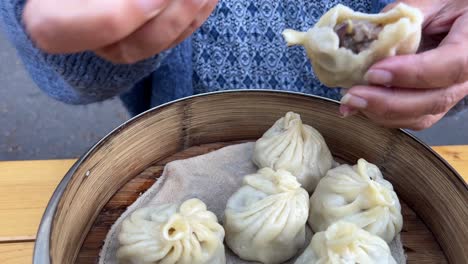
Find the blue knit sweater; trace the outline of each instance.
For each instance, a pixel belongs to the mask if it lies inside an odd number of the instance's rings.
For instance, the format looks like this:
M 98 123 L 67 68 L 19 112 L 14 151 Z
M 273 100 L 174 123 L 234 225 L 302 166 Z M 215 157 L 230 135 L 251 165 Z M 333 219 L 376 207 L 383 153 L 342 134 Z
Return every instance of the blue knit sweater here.
M 21 22 L 21 15 L 25 0 L 1 0 L 0 5 L 0 12 L 6 32 L 16 48 L 26 68 L 37 85 L 51 97 L 69 104 L 86 104 L 119 96 L 132 114 L 137 114 L 151 107 L 176 99 L 195 94 L 220 90 L 235 89 L 279 89 L 319 95 L 339 100 L 339 89 L 330 89 L 323 86 L 315 77 L 303 49 L 299 47 L 287 48 L 281 37 L 282 30 L 289 27 L 305 31 L 314 24 L 321 15 L 336 4 L 341 3 L 361 12 L 377 12 L 392 0 L 280 0 L 220 0 L 215 10 L 208 20 L 192 36 L 176 47 L 146 60 L 132 65 L 115 65 L 89 52 L 73 54 L 55 55 L 47 54 L 37 49 L 28 37 Z

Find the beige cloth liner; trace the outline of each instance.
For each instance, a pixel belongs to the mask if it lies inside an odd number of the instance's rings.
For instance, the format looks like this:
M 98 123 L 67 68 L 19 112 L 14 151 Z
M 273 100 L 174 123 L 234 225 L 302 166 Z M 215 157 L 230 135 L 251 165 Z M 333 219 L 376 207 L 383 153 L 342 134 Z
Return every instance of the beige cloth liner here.
M 222 224 L 226 203 L 229 198 L 242 184 L 243 176 L 256 172 L 257 168 L 251 160 L 254 143 L 243 143 L 222 148 L 207 154 L 183 160 L 174 161 L 167 164 L 162 175 L 157 182 L 132 204 L 127 209 L 114 224 L 107 235 L 103 248 L 100 254 L 99 264 L 112 264 L 117 263 L 116 252 L 119 246 L 118 237 L 122 221 L 134 211 L 139 208 L 169 203 L 180 203 L 190 198 L 198 198 L 206 204 L 209 210 L 216 214 Z M 406 263 L 406 259 L 399 235 L 389 246 L 397 263 Z M 242 260 L 232 253 L 225 244 L 227 263 L 237 264 L 244 263 L 255 263 Z M 307 227 L 307 242 L 301 251 L 310 243 L 311 230 Z M 294 263 L 294 259 L 285 263 Z

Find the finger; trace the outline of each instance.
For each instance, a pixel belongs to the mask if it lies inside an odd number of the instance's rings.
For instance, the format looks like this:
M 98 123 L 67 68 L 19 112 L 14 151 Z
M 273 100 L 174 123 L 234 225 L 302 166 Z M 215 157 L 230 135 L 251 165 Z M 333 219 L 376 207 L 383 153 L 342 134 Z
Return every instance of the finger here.
M 157 15 L 167 7 L 171 0 L 92 0 L 88 1 L 74 0 L 61 1 L 53 0 L 31 0 L 27 2 L 24 10 L 23 17 L 27 30 L 31 37 L 39 47 L 48 52 L 53 53 L 68 53 L 86 50 L 92 50 L 115 42 L 123 38 L 144 24 L 149 20 Z
M 395 88 L 390 88 L 371 86 L 358 86 L 351 88 L 347 94 L 342 98 L 341 103 L 355 109 L 362 110 L 373 113 L 383 120 L 392 120 L 405 119 L 427 115 L 434 115 L 447 112 L 451 108 L 459 101 L 468 94 L 468 82 L 460 85 L 456 85 L 445 89 L 417 89 Z
M 218 0 L 209 0 L 207 4 L 203 7 L 198 16 L 182 34 L 168 47 L 172 48 L 179 44 L 188 37 L 204 23 L 208 18 L 215 8 L 218 2 Z
M 346 105 L 340 105 L 339 110 L 342 117 L 344 118 L 357 114 L 359 111 L 353 108 Z
M 425 22 L 423 30 L 425 34 L 430 34 L 430 35 L 446 33 L 449 32 L 452 27 L 454 21 L 458 19 L 466 12 L 464 9 L 466 3 L 455 1 L 439 1 L 435 2 L 431 1 L 426 1 L 431 5 L 433 10 L 432 14 Z
M 175 0 L 158 16 L 124 39 L 119 42 L 97 50 L 97 54 L 118 63 L 133 63 L 159 53 L 167 48 L 187 29 L 200 13 L 199 13 L 210 0 Z
M 468 43 L 468 28 L 463 23 L 468 23 L 468 15 L 464 18 L 459 18 L 453 25 L 447 37 L 443 40 L 438 48 L 418 54 L 398 56 L 390 57 L 374 64 L 367 73 L 366 77 L 369 83 L 388 86 L 411 88 L 441 88 L 464 82 L 468 80 L 468 50 L 465 48 Z
M 429 128 L 439 121 L 445 114 L 431 115 L 427 115 L 415 118 L 402 119 L 396 120 L 383 120 L 378 116 L 370 112 L 364 111 L 362 113 L 375 123 L 381 126 L 389 128 L 397 128 L 410 129 L 416 131 L 423 130 Z

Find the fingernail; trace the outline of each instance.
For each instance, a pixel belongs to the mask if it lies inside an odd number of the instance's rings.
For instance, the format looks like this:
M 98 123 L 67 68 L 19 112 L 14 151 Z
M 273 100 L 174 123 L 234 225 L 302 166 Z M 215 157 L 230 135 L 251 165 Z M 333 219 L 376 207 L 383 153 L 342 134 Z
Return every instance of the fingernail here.
M 366 108 L 368 104 L 367 100 L 364 99 L 360 97 L 348 93 L 344 95 L 341 100 L 341 104 L 349 106 L 353 108 L 360 109 L 364 109 Z
M 150 16 L 152 16 L 160 12 L 160 10 L 163 6 L 166 1 L 167 0 L 136 0 L 137 5 L 141 8 L 142 11 Z
M 341 116 L 344 118 L 354 115 L 358 113 L 358 111 L 350 107 L 345 105 L 341 105 L 339 109 Z
M 376 69 L 374 70 L 370 70 L 366 73 L 364 77 L 367 81 L 369 83 L 373 84 L 386 85 L 390 85 L 392 81 L 393 77 L 392 73 L 384 70 L 380 70 Z
M 351 111 L 349 111 L 341 112 L 341 116 L 342 118 L 346 118 L 357 114 L 359 112 L 355 110 Z

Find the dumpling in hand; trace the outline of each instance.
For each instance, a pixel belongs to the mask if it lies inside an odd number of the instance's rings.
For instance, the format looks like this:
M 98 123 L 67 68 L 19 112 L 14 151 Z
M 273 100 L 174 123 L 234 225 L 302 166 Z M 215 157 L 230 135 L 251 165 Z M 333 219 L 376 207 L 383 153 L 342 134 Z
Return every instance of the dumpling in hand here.
M 363 159 L 359 159 L 357 165 L 353 166 L 346 165 L 342 165 L 328 171 L 326 176 L 320 181 L 310 200 L 310 207 L 309 224 L 315 232 L 323 231 L 327 229 L 330 225 L 339 220 L 344 220 L 353 223 L 367 231 L 380 237 L 389 243 L 401 231 L 403 223 L 400 203 L 391 183 L 384 179 L 378 167 L 370 163 Z
M 395 260 L 392 256 L 389 247 L 386 242 L 379 237 L 371 234 L 364 230 L 359 228 L 355 225 L 347 222 L 336 222 L 325 231 L 317 233 L 313 236 L 312 241 L 300 257 L 296 260 L 295 264 L 325 263 L 330 264 L 396 264 Z
M 254 163 L 261 168 L 268 167 L 278 170 L 283 169 L 292 173 L 307 191 L 312 192 L 320 179 L 332 167 L 333 158 L 327 145 L 321 134 L 311 126 L 303 124 L 300 115 L 289 111 L 285 116 L 275 122 L 275 124 L 255 143 L 253 159 Z
M 366 14 L 354 11 L 346 6 L 338 5 L 324 14 L 314 27 L 306 32 L 300 32 L 288 29 L 282 33 L 288 45 L 303 45 L 312 64 L 313 70 L 320 81 L 327 86 L 334 87 L 350 88 L 355 85 L 367 83 L 364 76 L 371 65 L 389 56 L 416 53 L 420 42 L 423 16 L 419 10 L 402 3 L 387 12 L 378 14 Z
M 179 208 L 177 205 L 164 205 L 152 208 L 141 208 L 132 213 L 128 218 L 123 221 L 121 230 L 119 236 L 120 247 L 117 252 L 119 263 L 148 264 L 165 263 L 182 264 L 196 263 L 199 264 L 213 264 L 226 263 L 223 241 L 224 237 L 224 229 L 217 221 L 216 217 L 212 212 L 208 211 L 206 205 L 201 201 L 197 199 L 190 199 L 181 204 Z
M 247 260 L 271 264 L 284 262 L 294 256 L 305 243 L 305 231 L 308 213 L 308 193 L 300 185 L 295 177 L 288 172 L 283 170 L 275 171 L 269 168 L 262 168 L 255 174 L 245 176 L 243 186 L 228 199 L 225 215 L 226 244 L 241 258 Z

